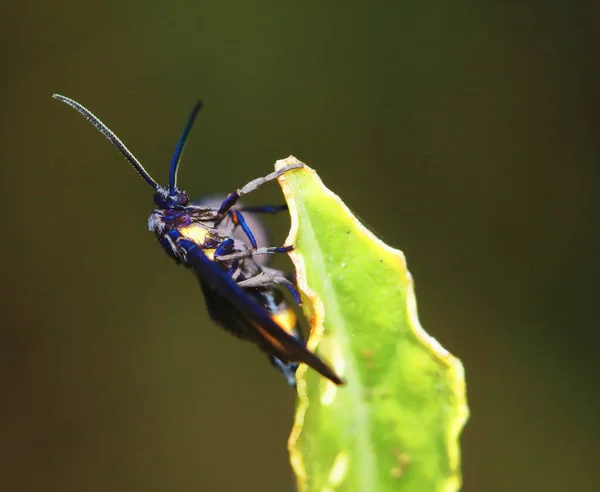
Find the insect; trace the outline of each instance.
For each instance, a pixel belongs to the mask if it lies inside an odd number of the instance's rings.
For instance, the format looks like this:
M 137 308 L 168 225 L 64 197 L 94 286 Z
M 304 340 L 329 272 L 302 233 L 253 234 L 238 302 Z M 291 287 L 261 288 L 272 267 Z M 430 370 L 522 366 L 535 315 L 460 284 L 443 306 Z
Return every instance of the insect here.
M 240 198 L 288 171 L 303 166 L 299 164 L 288 165 L 266 176 L 255 179 L 226 197 L 218 207 L 191 203 L 186 193 L 177 187 L 177 174 L 182 153 L 195 120 L 202 106 L 201 100 L 196 103 L 178 142 L 171 162 L 168 186 L 160 186 L 114 133 L 91 112 L 73 100 L 55 93 L 54 98 L 72 107 L 82 115 L 112 143 L 154 191 L 154 202 L 157 208 L 149 215 L 148 224 L 169 256 L 195 273 L 203 291 L 209 314 L 213 320 L 235 336 L 255 343 L 283 373 L 289 384 L 295 386 L 295 373 L 299 363 L 306 364 L 337 385 L 344 384 L 342 379 L 322 360 L 307 348 L 299 330 L 294 312 L 285 301 L 282 288 L 287 288 L 299 305 L 300 298 L 289 275 L 266 266 L 254 257 L 289 252 L 293 246 L 259 248 L 242 212 L 275 213 L 288 208 L 284 206 L 242 207 L 237 204 Z M 234 237 L 238 227 L 245 234 L 247 242 Z

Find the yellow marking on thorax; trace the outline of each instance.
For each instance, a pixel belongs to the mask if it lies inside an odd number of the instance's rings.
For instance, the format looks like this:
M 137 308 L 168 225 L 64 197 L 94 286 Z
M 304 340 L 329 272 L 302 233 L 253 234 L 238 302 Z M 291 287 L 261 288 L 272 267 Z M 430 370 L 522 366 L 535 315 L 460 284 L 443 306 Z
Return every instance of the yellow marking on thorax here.
M 203 227 L 198 224 L 192 224 L 178 229 L 178 231 L 181 235 L 187 239 L 196 243 L 197 245 L 202 246 L 209 235 L 209 230 Z
M 205 241 L 211 236 L 209 230 L 203 227 L 198 224 L 192 224 L 178 229 L 178 232 L 186 239 L 192 241 L 200 247 L 205 255 L 212 261 L 214 261 L 214 256 L 215 248 L 204 248 Z
M 296 322 L 297 320 L 296 315 L 292 309 L 288 308 L 272 316 L 275 322 L 289 334 L 293 334 L 293 331 L 296 326 Z

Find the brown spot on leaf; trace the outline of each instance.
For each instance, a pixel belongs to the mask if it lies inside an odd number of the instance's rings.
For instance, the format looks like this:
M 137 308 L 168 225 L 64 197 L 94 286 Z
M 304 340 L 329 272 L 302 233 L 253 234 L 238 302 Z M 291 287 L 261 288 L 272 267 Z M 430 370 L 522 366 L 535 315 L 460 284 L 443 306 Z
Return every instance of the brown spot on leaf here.
M 409 456 L 405 453 L 397 451 L 395 451 L 392 453 L 396 463 L 397 461 L 397 466 L 391 467 L 390 473 L 393 478 L 399 479 L 410 464 L 411 460 Z

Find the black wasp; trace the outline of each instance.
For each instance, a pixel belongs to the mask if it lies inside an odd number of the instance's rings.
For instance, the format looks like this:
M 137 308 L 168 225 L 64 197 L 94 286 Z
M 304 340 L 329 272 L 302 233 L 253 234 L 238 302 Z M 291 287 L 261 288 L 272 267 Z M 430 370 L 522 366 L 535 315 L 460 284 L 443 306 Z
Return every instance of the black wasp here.
M 149 185 L 155 190 L 154 201 L 157 207 L 150 215 L 148 225 L 166 251 L 178 264 L 182 264 L 195 272 L 204 293 L 208 311 L 213 320 L 235 336 L 254 342 L 268 355 L 273 364 L 281 369 L 290 385 L 296 385 L 295 373 L 299 363 L 305 363 L 336 384 L 344 383 L 329 366 L 307 348 L 298 327 L 295 314 L 285 301 L 281 287 L 287 288 L 299 304 L 300 298 L 289 276 L 283 272 L 263 266 L 254 256 L 289 252 L 293 247 L 258 247 L 255 239 L 241 212 L 270 213 L 285 210 L 286 206 L 246 207 L 237 206 L 238 199 L 292 169 L 301 167 L 301 164 L 292 164 L 261 178 L 257 178 L 226 197 L 218 207 L 190 203 L 187 194 L 177 187 L 177 173 L 182 152 L 196 117 L 202 106 L 202 102 L 196 103 L 176 147 L 171 163 L 168 188 L 160 186 L 112 131 L 88 110 L 73 100 L 55 93 L 53 97 L 77 110 L 111 142 Z M 247 242 L 234 237 L 238 227 L 246 234 Z

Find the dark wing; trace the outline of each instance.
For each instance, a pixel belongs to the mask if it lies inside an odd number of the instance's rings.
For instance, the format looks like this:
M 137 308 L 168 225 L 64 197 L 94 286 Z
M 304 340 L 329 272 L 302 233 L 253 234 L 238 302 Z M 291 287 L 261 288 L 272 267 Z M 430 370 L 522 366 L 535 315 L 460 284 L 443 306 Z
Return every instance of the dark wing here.
M 212 320 L 234 336 L 241 339 L 258 343 L 251 324 L 245 320 L 242 314 L 238 311 L 227 297 L 225 297 L 215 290 L 204 280 L 198 275 L 200 284 L 205 298 L 207 310 Z
M 269 352 L 284 362 L 295 361 L 305 363 L 336 384 L 344 384 L 342 380 L 317 356 L 304 347 L 296 338 L 286 332 L 270 317 L 268 312 L 248 295 L 236 282 L 231 279 L 229 275 L 208 258 L 194 242 L 185 239 L 174 230 L 170 234 L 179 236 L 177 243 L 186 253 L 186 262 L 206 284 L 206 288 L 211 288 L 223 297 L 256 328 L 256 336 L 260 337 L 262 346 L 269 347 Z
M 251 341 L 258 345 L 263 351 L 267 352 L 270 362 L 282 372 L 288 383 L 291 387 L 296 387 L 296 371 L 298 366 L 298 362 L 283 362 L 276 357 L 271 352 L 271 347 L 265 343 L 265 340 L 260 337 L 259 333 L 252 323 L 246 318 L 232 305 L 230 301 L 208 286 L 205 281 L 199 279 L 202 290 L 206 301 L 207 309 L 212 320 L 231 334 L 239 339 Z M 304 344 L 304 340 L 297 326 L 292 329 L 292 335 L 297 339 Z

